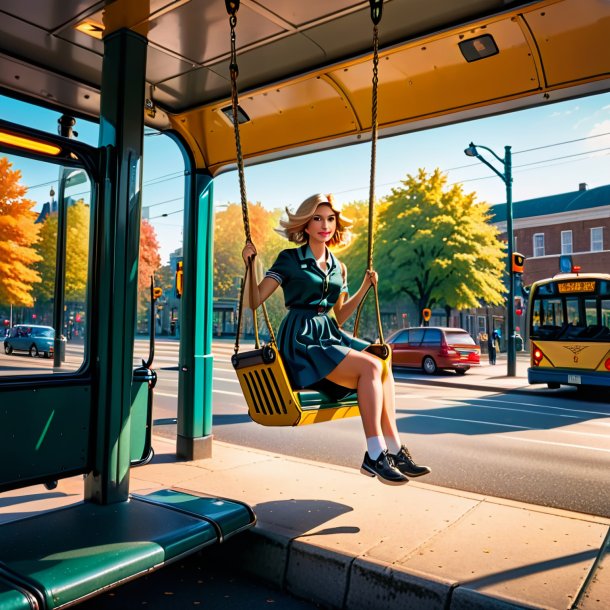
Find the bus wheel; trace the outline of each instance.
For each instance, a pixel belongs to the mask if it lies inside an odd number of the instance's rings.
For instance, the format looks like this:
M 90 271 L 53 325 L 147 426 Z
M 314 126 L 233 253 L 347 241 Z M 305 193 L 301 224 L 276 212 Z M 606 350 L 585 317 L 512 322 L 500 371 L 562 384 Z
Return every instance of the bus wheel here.
M 554 382 L 548 382 L 547 385 L 548 389 L 559 389 L 560 387 L 560 383 Z

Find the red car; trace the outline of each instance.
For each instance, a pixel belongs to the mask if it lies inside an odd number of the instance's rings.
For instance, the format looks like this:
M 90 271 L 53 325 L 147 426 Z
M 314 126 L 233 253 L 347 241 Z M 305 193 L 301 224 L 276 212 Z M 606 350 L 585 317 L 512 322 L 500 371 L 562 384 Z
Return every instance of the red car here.
M 459 374 L 465 374 L 472 365 L 476 366 L 480 364 L 480 348 L 465 330 L 458 328 L 434 327 L 415 327 L 397 331 L 391 335 L 387 341 L 392 351 L 392 364 L 396 367 L 405 367 L 422 368 L 425 373 L 432 375 L 438 370 L 449 369 L 455 370 Z

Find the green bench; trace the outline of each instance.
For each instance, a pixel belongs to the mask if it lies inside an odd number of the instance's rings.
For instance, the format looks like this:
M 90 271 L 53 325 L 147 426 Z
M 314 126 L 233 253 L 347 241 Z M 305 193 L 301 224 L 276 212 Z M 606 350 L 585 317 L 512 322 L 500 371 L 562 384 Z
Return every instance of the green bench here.
M 83 503 L 3 524 L 0 528 L 0 609 L 5 610 L 51 610 L 73 604 L 217 542 L 222 542 L 232 535 L 253 526 L 256 518 L 248 505 L 219 498 L 201 497 L 171 490 L 163 490 L 144 496 L 132 495 L 129 501 L 106 505 Z

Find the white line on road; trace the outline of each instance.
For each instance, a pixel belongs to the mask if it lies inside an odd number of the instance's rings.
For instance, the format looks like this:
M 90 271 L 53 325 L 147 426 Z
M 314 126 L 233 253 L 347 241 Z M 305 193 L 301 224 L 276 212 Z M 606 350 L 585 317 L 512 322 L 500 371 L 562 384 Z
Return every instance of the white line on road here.
M 610 453 L 610 449 L 601 448 L 574 444 L 547 441 L 536 439 L 531 439 L 506 435 L 496 437 L 506 440 L 514 440 L 542 444 L 551 445 L 581 449 L 597 451 L 603 452 Z
M 459 418 L 438 416 L 419 413 L 410 413 L 411 416 L 416 417 L 424 417 L 449 421 L 471 423 L 506 428 L 510 428 L 533 431 L 548 431 L 548 428 L 538 428 L 493 422 Z M 567 430 L 560 428 L 553 428 L 559 433 L 580 435 L 581 436 L 600 437 L 605 439 L 609 438 L 607 434 L 601 434 L 577 431 L 575 430 Z M 400 412 L 405 412 L 409 414 L 409 410 L 400 410 Z
M 239 396 L 243 397 L 243 393 L 239 392 L 235 392 L 220 390 L 215 389 L 214 388 L 213 393 L 227 394 L 228 395 Z
M 545 405 L 538 403 L 529 403 L 518 401 L 519 406 L 532 406 L 542 408 L 557 410 L 567 411 L 577 413 L 582 413 L 598 415 L 603 415 L 610 416 L 610 412 L 603 412 L 584 410 L 571 408 L 550 406 Z M 478 401 L 487 401 L 492 402 L 514 404 L 516 401 L 505 400 L 492 398 L 475 398 L 467 400 Z

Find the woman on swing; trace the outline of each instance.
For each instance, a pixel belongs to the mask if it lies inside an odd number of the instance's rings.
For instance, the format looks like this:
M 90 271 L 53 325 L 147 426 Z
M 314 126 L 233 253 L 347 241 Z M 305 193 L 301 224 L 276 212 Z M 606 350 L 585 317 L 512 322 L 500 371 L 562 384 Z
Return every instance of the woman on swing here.
M 288 311 L 279 328 L 277 343 L 294 389 L 315 389 L 338 400 L 357 390 L 359 407 L 366 439 L 367 448 L 361 468 L 363 474 L 374 477 L 387 484 L 400 485 L 408 482 L 407 476 L 417 477 L 430 473 L 429 467 L 416 465 L 406 446 L 402 444 L 396 425 L 394 383 L 391 371 L 384 377 L 380 360 L 375 356 L 363 351 L 369 344 L 343 332 L 340 327 L 354 312 L 364 297 L 369 286 L 377 284 L 377 273 L 368 269 L 359 290 L 350 298 L 347 292 L 346 267 L 333 256 L 327 247 L 347 242 L 350 221 L 342 217 L 331 196 L 317 194 L 306 199 L 293 215 L 287 209 L 288 221 L 281 220 L 279 232 L 302 247 L 283 250 L 258 286 L 253 291 L 251 307 L 256 308 L 281 285 Z M 241 252 L 245 262 L 257 255 L 256 247 L 249 241 Z

